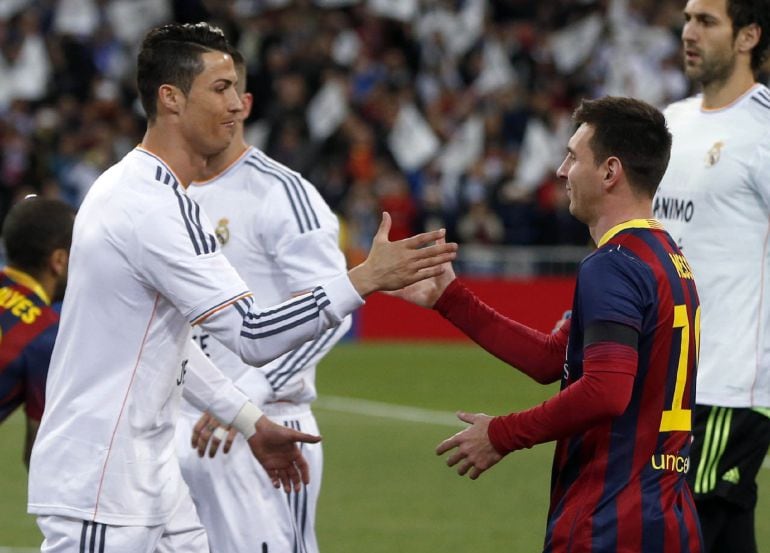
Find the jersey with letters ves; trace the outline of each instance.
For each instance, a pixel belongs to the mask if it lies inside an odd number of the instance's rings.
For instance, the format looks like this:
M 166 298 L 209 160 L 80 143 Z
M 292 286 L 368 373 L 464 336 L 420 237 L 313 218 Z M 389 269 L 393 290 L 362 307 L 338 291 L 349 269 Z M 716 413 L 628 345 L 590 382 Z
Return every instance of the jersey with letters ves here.
M 49 298 L 38 282 L 26 273 L 6 266 L 0 273 L 0 423 L 23 403 L 27 417 L 39 421 L 43 413 L 46 376 L 58 327 L 59 315 L 50 305 Z
M 671 159 L 654 200 L 654 216 L 663 223 L 689 260 L 701 295 L 703 328 L 701 360 L 698 373 L 697 400 L 699 404 L 729 407 L 770 407 L 770 90 L 763 85 L 757 84 L 734 102 L 722 109 L 708 110 L 702 108 L 700 95 L 670 105 L 664 112 L 673 138 Z
M 693 500 L 684 476 L 688 469 L 698 345 L 699 303 L 695 285 L 685 257 L 657 221 L 638 219 L 611 228 L 600 241 L 597 249 L 582 262 L 577 279 L 562 390 L 582 377 L 584 330 L 597 323 L 611 322 L 629 326 L 638 332 L 638 361 L 630 403 L 621 415 L 557 442 L 552 477 L 552 491 L 545 545 L 546 553 L 699 553 L 700 532 Z
M 260 310 L 240 276 L 222 254 L 210 223 L 162 159 L 138 147 L 101 175 L 90 189 L 76 217 L 63 313 L 48 375 L 46 408 L 31 456 L 28 511 L 40 515 L 57 515 L 115 525 L 153 526 L 166 523 L 186 492 L 176 455 L 174 437 L 178 407 L 188 364 L 192 325 L 198 324 L 254 364 L 264 363 L 316 336 L 338 323 L 362 302 L 346 275 L 313 288 L 312 292 L 271 308 Z
M 262 304 L 278 303 L 347 271 L 346 261 L 339 247 L 339 222 L 316 188 L 298 174 L 275 161 L 256 148 L 250 147 L 220 174 L 206 182 L 193 182 L 188 188 L 188 193 L 202 208 L 215 228 L 215 233 L 224 253 Z M 316 363 L 350 328 L 349 316 L 344 323 L 256 370 L 210 335 L 196 327 L 193 335 L 205 354 L 256 403 L 262 406 L 265 402 L 288 401 L 297 404 L 307 404 L 316 399 L 315 375 Z

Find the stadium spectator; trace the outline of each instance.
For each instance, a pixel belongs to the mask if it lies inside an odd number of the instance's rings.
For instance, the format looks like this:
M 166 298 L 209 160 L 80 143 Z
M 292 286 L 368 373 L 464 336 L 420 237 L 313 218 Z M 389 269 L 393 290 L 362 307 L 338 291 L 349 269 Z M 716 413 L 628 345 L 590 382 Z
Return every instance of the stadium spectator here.
M 450 271 L 400 292 L 404 298 L 437 311 L 489 351 L 542 384 L 561 380 L 561 391 L 537 407 L 504 416 L 460 413 L 459 418 L 471 425 L 438 445 L 437 453 L 452 452 L 446 463 L 474 479 L 512 452 L 556 439 L 551 495 L 544 550 L 605 553 L 621 551 L 660 552 L 672 545 L 677 551 L 701 552 L 701 535 L 693 499 L 685 480 L 689 459 L 697 361 L 699 308 L 697 292 L 686 260 L 659 222 L 652 219 L 652 199 L 669 159 L 671 140 L 663 114 L 647 103 L 626 98 L 608 97 L 581 103 L 573 118 L 580 125 L 569 141 L 567 156 L 556 174 L 566 182 L 572 214 L 587 224 L 598 249 L 584 260 L 579 269 L 571 317 L 553 333 L 541 333 L 505 317 L 480 301 Z
M 770 3 L 766 0 L 689 0 L 684 8 L 685 24 L 682 33 L 685 72 L 701 89 L 701 94 L 671 105 L 665 111 L 673 136 L 672 160 L 655 198 L 654 211 L 686 254 L 696 279 L 702 302 L 701 345 L 694 416 L 694 443 L 688 480 L 693 489 L 708 552 L 757 553 L 754 518 L 757 499 L 757 476 L 770 445 L 770 336 L 766 330 L 770 317 L 768 269 L 770 265 L 767 237 L 770 208 L 770 90 L 756 81 L 757 73 L 770 50 Z
M 503 1 L 351 2 L 340 8 L 326 2 L 228 2 L 149 0 L 74 0 L 47 2 L 18 0 L 0 5 L 0 43 L 7 43 L 6 53 L 20 42 L 22 22 L 35 20 L 47 60 L 36 68 L 50 67 L 49 77 L 25 81 L 44 90 L 33 99 L 14 98 L 1 113 L 0 140 L 10 148 L 0 154 L 10 171 L 0 175 L 0 217 L 30 183 L 59 186 L 61 196 L 76 206 L 107 153 L 110 166 L 141 139 L 141 112 L 132 84 L 131 54 L 145 29 L 163 22 L 209 19 L 220 24 L 249 60 L 255 107 L 246 129 L 247 139 L 272 157 L 309 176 L 347 226 L 342 206 L 361 180 L 374 180 L 374 166 L 396 166 L 407 180 L 418 215 L 412 220 L 418 231 L 439 218 L 447 224 L 451 237 L 456 235 L 456 223 L 471 207 L 462 197 L 462 186 L 479 160 L 498 163 L 489 198 L 490 211 L 505 222 L 504 245 L 587 243 L 584 227 L 574 224 L 564 202 L 550 202 L 552 184 L 548 177 L 558 166 L 558 156 L 522 155 L 542 134 L 544 120 L 564 121 L 580 97 L 607 94 L 637 95 L 661 105 L 684 95 L 687 84 L 675 60 L 678 0 L 653 3 L 636 0 L 528 3 Z M 392 137 L 399 106 L 402 121 L 422 128 L 401 148 L 415 153 L 416 162 L 400 166 Z M 351 259 L 360 258 L 358 244 L 371 242 L 370 229 L 353 223 L 346 238 Z M 34 124 L 24 130 L 7 124 L 8 112 L 22 110 Z M 106 96 L 118 109 L 105 113 L 96 108 Z M 0 59 L 0 87 L 13 80 Z M 558 153 L 567 136 L 563 133 L 550 142 Z M 434 202 L 436 190 L 424 190 L 436 183 L 441 185 L 440 206 Z M 99 127 L 98 140 L 108 143 L 94 151 L 94 129 Z M 351 134 L 351 120 L 364 129 Z M 339 162 L 346 163 L 346 172 L 340 173 Z M 546 140 L 559 125 L 547 129 Z
M 0 423 L 23 403 L 26 419 L 24 461 L 27 466 L 44 407 L 46 377 L 58 328 L 60 306 L 67 280 L 67 270 L 74 217 L 74 212 L 66 203 L 56 200 L 33 197 L 15 204 L 3 223 L 2 236 L 7 262 L 0 275 L 0 396 Z

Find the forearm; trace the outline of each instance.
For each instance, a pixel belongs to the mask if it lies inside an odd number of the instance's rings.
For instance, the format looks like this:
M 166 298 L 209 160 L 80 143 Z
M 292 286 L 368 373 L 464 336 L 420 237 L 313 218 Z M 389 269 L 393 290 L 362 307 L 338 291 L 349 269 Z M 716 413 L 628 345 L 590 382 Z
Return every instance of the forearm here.
M 269 362 L 287 352 L 295 349 L 305 342 L 319 336 L 324 330 L 339 325 L 347 315 L 363 304 L 363 300 L 356 292 L 346 275 L 341 275 L 308 293 L 291 299 L 277 306 L 263 309 L 252 302 L 241 300 L 214 313 L 199 323 L 203 329 L 241 357 L 247 363 L 259 366 Z
M 494 418 L 489 425 L 489 438 L 496 450 L 501 454 L 582 433 L 593 426 L 621 415 L 625 410 L 631 398 L 637 361 L 637 351 L 630 347 L 611 344 L 601 344 L 586 349 L 586 358 L 582 377 L 550 399 L 538 406 L 522 412 Z
M 188 347 L 188 363 L 186 367 L 185 382 L 182 396 L 200 411 L 207 411 L 213 415 L 222 423 L 226 425 L 231 424 L 243 407 L 249 401 L 248 397 L 235 386 L 233 382 L 222 373 L 206 356 L 195 343 L 191 341 Z
M 517 368 L 535 380 L 544 384 L 554 382 L 561 378 L 565 357 L 568 332 L 568 326 L 555 334 L 548 334 L 537 331 L 502 315 L 484 303 L 456 279 L 447 288 L 436 303 L 434 307 L 438 312 L 486 350 L 505 362 Z

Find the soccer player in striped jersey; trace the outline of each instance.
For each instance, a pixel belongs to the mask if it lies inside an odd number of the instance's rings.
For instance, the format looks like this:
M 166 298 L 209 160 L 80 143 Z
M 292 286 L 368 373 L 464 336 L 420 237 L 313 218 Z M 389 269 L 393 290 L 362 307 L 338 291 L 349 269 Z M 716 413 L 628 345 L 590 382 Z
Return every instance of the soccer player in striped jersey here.
M 339 247 L 338 221 L 316 189 L 299 175 L 276 162 L 244 141 L 243 124 L 251 109 L 252 95 L 246 92 L 246 68 L 243 58 L 236 50 L 232 54 L 238 76 L 237 90 L 245 107 L 238 117 L 235 138 L 227 149 L 209 161 L 207 171 L 210 178 L 192 183 L 188 191 L 213 223 L 223 252 L 261 302 L 269 304 L 286 300 L 346 271 L 345 259 Z M 206 531 L 212 551 L 244 552 L 265 549 L 271 553 L 316 553 L 315 516 L 321 480 L 322 464 L 321 444 L 304 444 L 302 450 L 309 466 L 310 483 L 290 495 L 274 489 L 269 478 L 240 437 L 236 437 L 228 454 L 203 459 L 189 446 L 194 426 L 201 420 L 202 412 L 184 401 L 177 427 L 177 452 L 184 477 Z M 350 316 L 342 324 L 256 370 L 209 335 L 196 329 L 193 335 L 203 351 L 267 415 L 280 424 L 315 434 L 319 430 L 310 405 L 316 399 L 315 372 L 317 363 L 334 346 L 350 327 Z M 200 425 L 205 450 L 207 418 Z M 214 436 L 209 451 L 215 453 L 220 444 Z
M 579 266 L 571 317 L 555 334 L 537 332 L 492 310 L 464 287 L 449 270 L 429 283 L 419 283 L 399 293 L 406 299 L 438 311 L 486 349 L 539 382 L 550 383 L 561 379 L 561 390 L 543 404 L 524 411 L 494 418 L 483 414 L 459 414 L 470 426 L 438 445 L 437 453 L 452 452 L 447 463 L 474 479 L 512 452 L 556 439 L 551 496 L 544 549 L 548 553 L 700 553 L 701 538 L 694 502 L 684 477 L 688 469 L 698 347 L 699 301 L 688 262 L 662 226 L 652 218 L 651 200 L 668 162 L 671 140 L 662 113 L 638 100 L 609 97 L 582 103 L 573 116 L 579 127 L 568 143 L 568 153 L 556 175 L 565 180 L 571 213 L 587 224 L 597 247 Z
M 702 89 L 700 94 L 673 104 L 664 111 L 673 136 L 671 161 L 654 200 L 654 215 L 661 220 L 687 256 L 695 275 L 702 301 L 702 347 L 697 382 L 693 448 L 688 479 L 692 487 L 703 529 L 706 552 L 753 553 L 757 551 L 754 519 L 757 500 L 756 478 L 770 444 L 770 223 L 770 90 L 755 77 L 770 52 L 770 0 L 689 0 L 685 7 L 682 35 L 685 73 Z
M 242 105 L 234 86 L 238 78 L 222 31 L 203 23 L 195 25 L 167 25 L 148 32 L 138 57 L 137 83 L 149 124 L 141 145 L 100 176 L 90 189 L 75 219 L 67 291 L 46 387 L 46 406 L 30 461 L 28 511 L 37 515 L 45 552 L 98 551 L 209 551 L 207 540 L 179 468 L 173 439 L 180 396 L 243 432 L 254 455 L 268 472 L 274 485 L 290 489 L 308 481 L 307 466 L 295 442 L 314 442 L 321 438 L 273 423 L 226 378 L 191 341 L 192 326 L 198 325 L 250 364 L 265 363 L 338 325 L 374 291 L 393 288 L 442 272 L 436 265 L 454 257 L 455 245 L 427 245 L 444 234 L 437 231 L 395 242 L 388 241 L 389 218 L 385 216 L 366 261 L 302 295 L 271 308 L 260 308 L 242 279 L 221 252 L 212 225 L 185 190 L 203 172 L 210 157 L 224 150 L 231 142 Z
M 2 236 L 8 264 L 0 271 L 0 423 L 23 403 L 26 417 L 26 430 L 24 460 L 27 465 L 44 407 L 46 377 L 59 323 L 58 303 L 62 298 L 67 279 L 67 267 L 75 213 L 68 205 L 58 200 L 31 197 L 19 202 L 11 208 L 3 223 Z

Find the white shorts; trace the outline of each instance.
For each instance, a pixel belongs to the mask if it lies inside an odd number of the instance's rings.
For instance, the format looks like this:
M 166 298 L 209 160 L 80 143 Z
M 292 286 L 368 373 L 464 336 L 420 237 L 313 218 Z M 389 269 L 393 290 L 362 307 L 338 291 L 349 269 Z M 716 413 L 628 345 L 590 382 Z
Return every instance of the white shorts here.
M 207 553 L 209 549 L 206 533 L 199 519 L 190 496 L 186 493 L 167 524 L 155 526 L 116 526 L 66 517 L 50 515 L 38 516 L 37 523 L 44 536 L 41 553 Z
M 192 428 L 196 421 L 185 413 L 179 419 L 176 432 L 177 448 L 182 474 L 189 487 L 199 515 L 208 535 L 212 553 L 318 553 L 318 548 L 315 533 L 315 515 L 320 489 L 323 461 L 321 444 L 302 444 L 302 452 L 309 465 L 311 483 L 297 492 L 288 493 L 274 488 L 262 466 L 255 460 L 244 438 L 238 435 L 229 454 L 222 454 L 221 449 L 214 458 L 200 458 L 190 444 Z M 263 411 L 275 422 L 312 434 L 318 434 L 318 426 L 308 406 L 296 406 L 285 402 L 262 406 Z

